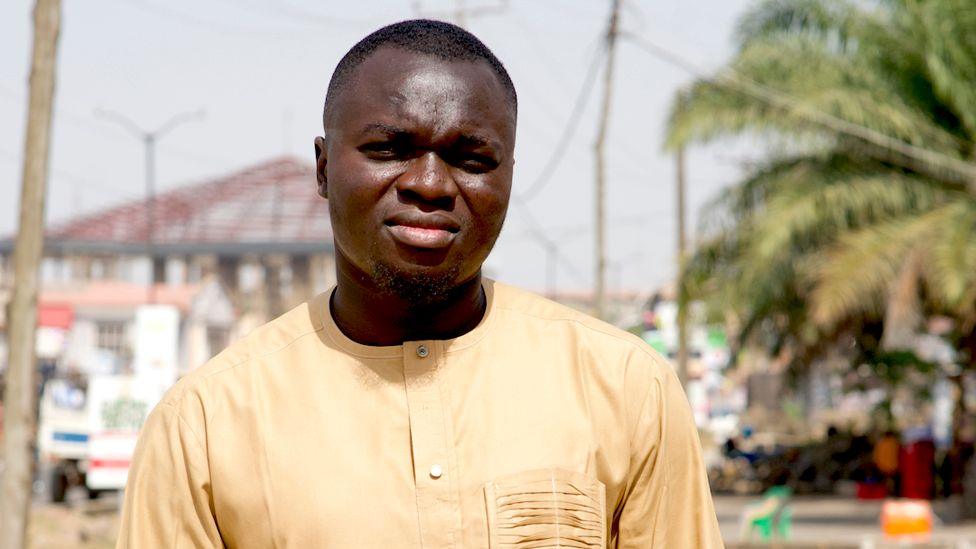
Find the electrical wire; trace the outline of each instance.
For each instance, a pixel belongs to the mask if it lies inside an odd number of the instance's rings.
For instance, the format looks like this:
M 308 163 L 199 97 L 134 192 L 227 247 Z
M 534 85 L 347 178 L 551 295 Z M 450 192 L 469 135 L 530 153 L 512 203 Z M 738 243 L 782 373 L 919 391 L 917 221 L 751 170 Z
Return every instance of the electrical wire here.
M 125 200 L 137 198 L 136 194 L 129 190 L 102 183 L 73 173 L 68 171 L 57 169 L 51 169 L 50 171 L 54 178 L 97 189 L 110 194 L 115 198 Z M 22 155 L 0 148 L 0 159 L 13 163 L 18 164 L 22 162 Z
M 64 121 L 78 128 L 110 138 L 120 142 L 131 142 L 131 137 L 126 136 L 119 130 L 91 117 L 58 106 L 54 108 L 56 122 Z M 197 151 L 183 148 L 175 145 L 163 143 L 159 145 L 159 150 L 168 154 L 174 154 L 199 165 L 205 165 L 212 168 L 219 165 L 225 165 L 233 162 L 229 159 L 219 157 L 208 154 L 202 154 Z M 25 94 L 16 92 L 0 83 L 0 96 L 15 102 L 24 101 Z
M 913 145 L 891 137 L 868 127 L 853 123 L 823 111 L 790 95 L 754 81 L 729 68 L 714 76 L 709 76 L 704 69 L 673 51 L 632 33 L 621 33 L 621 36 L 657 58 L 680 68 L 701 79 L 725 85 L 775 107 L 781 108 L 836 133 L 848 136 L 884 149 L 895 152 L 922 165 L 952 172 L 963 180 L 971 190 L 976 190 L 976 164 L 955 158 L 940 152 Z M 905 165 L 911 169 L 918 169 L 917 165 Z M 899 158 L 888 158 L 896 164 Z M 901 162 L 905 164 L 915 164 L 912 162 Z
M 169 6 L 144 0 L 118 0 L 124 5 L 138 9 L 145 12 L 170 18 L 188 25 L 219 33 L 230 33 L 246 35 L 279 38 L 296 38 L 296 32 L 304 32 L 309 33 L 318 32 L 314 29 L 308 28 L 303 29 L 287 28 L 276 29 L 240 27 L 212 20 L 201 18 L 184 11 L 176 10 Z
M 563 254 L 559 250 L 557 244 L 554 240 L 548 237 L 543 230 L 541 225 L 531 213 L 526 204 L 518 196 L 512 195 L 511 202 L 517 206 L 522 212 L 521 220 L 528 225 L 528 236 L 535 239 L 545 248 L 550 251 L 555 255 L 558 262 L 563 265 L 566 269 L 577 281 L 585 283 L 586 279 L 575 265 Z
M 270 15 L 304 25 L 325 25 L 335 27 L 347 27 L 351 25 L 366 25 L 377 24 L 388 20 L 388 18 L 347 19 L 324 15 L 298 6 L 292 3 L 280 0 L 272 3 L 268 2 L 237 0 L 217 0 L 222 3 L 240 8 L 244 8 L 253 13 L 265 15 Z
M 518 195 L 520 200 L 526 202 L 536 196 L 548 183 L 563 158 L 574 135 L 594 86 L 600 67 L 605 59 L 606 53 L 606 43 L 604 42 L 595 52 L 583 81 L 575 102 L 561 136 L 543 169 L 528 189 Z

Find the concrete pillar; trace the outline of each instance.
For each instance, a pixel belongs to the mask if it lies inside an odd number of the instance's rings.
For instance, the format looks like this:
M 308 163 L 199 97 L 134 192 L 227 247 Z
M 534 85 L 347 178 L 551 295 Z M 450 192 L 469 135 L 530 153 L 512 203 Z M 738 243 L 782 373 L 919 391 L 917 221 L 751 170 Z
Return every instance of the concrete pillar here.
M 312 262 L 310 256 L 306 255 L 294 255 L 290 257 L 291 271 L 291 290 L 290 301 L 293 306 L 308 300 L 314 295 L 312 284 L 313 275 L 312 270 Z
M 216 272 L 220 281 L 229 292 L 234 293 L 238 292 L 239 288 L 239 270 L 240 262 L 238 256 L 219 256 L 217 259 Z
M 167 273 L 167 256 L 152 256 L 152 284 L 168 284 Z
M 103 278 L 110 280 L 118 280 L 122 277 L 120 275 L 119 256 L 106 256 L 102 258 L 103 270 Z
M 0 254 L 0 288 L 7 287 L 12 287 L 13 283 L 12 278 L 12 271 L 10 271 L 10 257 L 4 254 Z
M 192 263 L 191 268 L 191 282 L 198 282 L 212 276 L 216 276 L 217 272 L 217 259 L 215 255 L 209 254 L 204 255 L 196 255 L 191 258 Z
M 92 259 L 88 256 L 76 256 L 70 259 L 72 264 L 71 273 L 71 279 L 77 281 L 86 281 L 91 279 L 91 267 Z
M 194 256 L 190 255 L 184 255 L 181 259 L 182 271 L 181 282 L 184 284 L 190 284 L 198 281 L 199 279 L 195 279 L 193 278 L 199 274 L 193 272 L 194 268 Z
M 283 298 L 283 282 L 282 271 L 286 262 L 283 257 L 276 255 L 266 255 L 261 258 L 261 262 L 264 274 L 264 290 L 266 294 L 267 311 L 269 319 L 274 318 L 282 314 L 285 310 L 285 304 Z
M 313 291 L 315 294 L 323 292 L 335 285 L 336 281 L 335 265 L 334 258 L 331 254 L 324 253 L 312 256 L 312 271 Z

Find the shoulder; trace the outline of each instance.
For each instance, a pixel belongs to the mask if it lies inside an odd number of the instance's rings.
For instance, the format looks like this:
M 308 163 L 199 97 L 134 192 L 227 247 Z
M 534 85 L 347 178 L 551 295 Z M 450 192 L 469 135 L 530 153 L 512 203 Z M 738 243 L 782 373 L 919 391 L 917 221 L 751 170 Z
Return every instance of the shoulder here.
M 313 338 L 323 327 L 321 313 L 328 299 L 328 291 L 315 297 L 254 330 L 234 343 L 201 366 L 180 379 L 164 396 L 160 403 L 181 408 L 186 405 L 188 401 L 205 400 L 210 386 L 227 382 L 237 374 L 246 369 L 271 362 L 266 359 L 284 351 L 308 338 Z
M 517 319 L 526 323 L 544 327 L 553 331 L 565 331 L 574 333 L 600 344 L 608 349 L 639 353 L 656 362 L 664 360 L 653 349 L 637 336 L 596 318 L 564 305 L 525 290 L 492 281 L 494 305 L 500 313 L 507 316 L 509 320 Z
M 645 375 L 658 376 L 671 374 L 673 370 L 665 358 L 658 353 L 639 337 L 635 335 L 589 315 L 528 291 L 492 281 L 494 305 L 507 322 L 517 322 L 531 327 L 532 331 L 549 335 L 572 342 L 579 347 L 599 355 L 601 364 L 615 363 L 637 366 Z

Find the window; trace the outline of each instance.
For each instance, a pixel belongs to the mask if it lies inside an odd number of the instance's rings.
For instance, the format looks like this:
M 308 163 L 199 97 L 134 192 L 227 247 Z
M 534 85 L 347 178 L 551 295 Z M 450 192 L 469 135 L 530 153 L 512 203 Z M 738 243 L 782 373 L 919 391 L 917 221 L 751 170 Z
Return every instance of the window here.
M 208 326 L 207 329 L 207 341 L 209 354 L 211 358 L 226 348 L 229 343 L 229 329 L 220 327 Z
M 130 350 L 127 335 L 127 323 L 124 321 L 100 321 L 96 323 L 96 348 L 111 352 L 120 357 L 125 357 L 130 355 Z

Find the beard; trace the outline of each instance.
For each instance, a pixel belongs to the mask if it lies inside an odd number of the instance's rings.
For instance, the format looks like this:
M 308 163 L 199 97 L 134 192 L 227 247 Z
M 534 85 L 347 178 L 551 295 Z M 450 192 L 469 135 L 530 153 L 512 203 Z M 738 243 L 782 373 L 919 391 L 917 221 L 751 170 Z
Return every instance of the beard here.
M 425 307 L 437 305 L 448 301 L 459 284 L 461 261 L 457 261 L 446 269 L 429 273 L 403 270 L 384 262 L 376 262 L 372 267 L 372 280 L 381 291 L 397 297 L 417 307 Z

